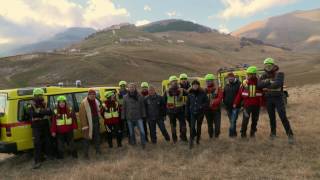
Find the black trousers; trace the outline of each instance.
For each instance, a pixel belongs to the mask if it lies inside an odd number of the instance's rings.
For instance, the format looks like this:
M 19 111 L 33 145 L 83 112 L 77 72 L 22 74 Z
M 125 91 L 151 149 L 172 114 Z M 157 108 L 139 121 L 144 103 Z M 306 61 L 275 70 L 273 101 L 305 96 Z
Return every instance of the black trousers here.
M 170 141 L 170 137 L 168 133 L 164 123 L 164 119 L 161 118 L 160 120 L 160 118 L 156 120 L 148 120 L 150 131 L 150 135 L 152 143 L 157 143 L 157 137 L 156 130 L 157 130 L 156 126 L 158 125 L 159 128 L 166 141 Z
M 191 114 L 190 119 L 190 140 L 193 141 L 195 137 L 197 137 L 197 141 L 199 141 L 201 137 L 201 129 L 204 116 L 204 113 L 199 113 L 197 114 Z
M 243 117 L 241 129 L 241 136 L 246 136 L 247 128 L 249 122 L 250 116 L 252 120 L 251 124 L 251 128 L 250 135 L 254 135 L 257 130 L 257 124 L 259 119 L 260 107 L 261 106 L 249 106 L 245 108 L 244 107 L 243 113 Z
M 100 130 L 99 117 L 93 117 L 92 119 L 93 123 L 92 136 L 93 142 L 94 140 L 95 148 L 96 152 L 100 152 L 100 141 L 101 143 L 100 134 Z M 87 156 L 88 155 L 90 146 L 90 140 L 88 139 L 84 139 L 84 152 Z
M 121 123 L 117 123 L 119 124 L 107 125 L 107 127 L 111 130 L 110 132 L 106 131 L 107 141 L 109 145 L 109 147 L 113 147 L 113 136 L 115 136 L 117 140 L 117 145 L 120 146 L 122 145 L 122 136 Z
M 146 141 L 148 141 L 148 123 L 146 118 L 144 118 L 143 121 L 143 126 L 144 128 Z
M 205 112 L 205 116 L 207 121 L 208 129 L 208 133 L 210 138 L 212 138 L 214 133 L 215 137 L 219 137 L 220 133 L 221 125 L 221 110 L 220 108 L 213 111 L 214 110 L 209 110 Z M 215 127 L 213 129 L 213 123 Z
M 172 138 L 175 143 L 177 141 L 176 124 L 178 118 L 180 130 L 180 139 L 184 141 L 187 141 L 186 132 L 186 122 L 185 118 L 184 111 L 180 111 L 182 112 L 173 113 L 169 113 L 169 116 L 171 128 Z
M 32 123 L 33 142 L 34 144 L 34 159 L 35 163 L 38 163 L 42 161 L 44 153 L 45 154 L 48 156 L 50 156 L 52 155 L 51 148 L 50 137 L 49 122 L 46 120 L 39 120 L 41 121 L 36 121 Z
M 287 117 L 286 112 L 285 105 L 282 96 L 276 96 L 272 97 L 267 97 L 266 100 L 266 104 L 269 117 L 270 121 L 271 133 L 271 135 L 276 135 L 276 111 L 277 111 L 279 116 L 287 135 L 290 136 L 294 135 L 293 134 L 290 124 L 290 123 Z
M 58 153 L 58 157 L 63 158 L 64 156 L 64 147 L 66 143 L 68 145 L 71 152 L 73 156 L 76 156 L 77 153 L 74 141 L 74 138 L 73 131 L 63 134 L 57 133 L 57 137 Z

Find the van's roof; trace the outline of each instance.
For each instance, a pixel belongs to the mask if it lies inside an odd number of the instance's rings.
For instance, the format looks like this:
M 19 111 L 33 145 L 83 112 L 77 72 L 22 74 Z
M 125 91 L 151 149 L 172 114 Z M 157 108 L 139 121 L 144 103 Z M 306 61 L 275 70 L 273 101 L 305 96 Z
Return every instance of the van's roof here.
M 45 92 L 44 96 L 45 95 L 61 94 L 77 92 L 84 92 L 89 91 L 87 90 L 91 88 L 83 87 L 79 87 L 81 88 L 75 87 L 61 87 L 52 86 L 48 87 L 31 87 L 14 89 L 0 90 L 0 94 L 6 94 L 8 97 L 8 99 L 14 99 L 28 97 L 32 97 L 33 95 L 33 90 L 36 88 L 42 88 Z M 102 88 L 111 89 L 118 89 L 115 87 L 94 87 L 91 89 L 98 89 Z

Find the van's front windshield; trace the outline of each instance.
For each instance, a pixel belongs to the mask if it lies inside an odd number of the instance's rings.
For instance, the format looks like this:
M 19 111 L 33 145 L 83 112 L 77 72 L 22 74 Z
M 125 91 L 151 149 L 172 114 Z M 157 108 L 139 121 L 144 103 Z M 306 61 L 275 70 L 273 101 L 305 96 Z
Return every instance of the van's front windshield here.
M 5 110 L 6 106 L 7 98 L 5 95 L 1 95 L 0 93 L 0 114 L 5 114 Z

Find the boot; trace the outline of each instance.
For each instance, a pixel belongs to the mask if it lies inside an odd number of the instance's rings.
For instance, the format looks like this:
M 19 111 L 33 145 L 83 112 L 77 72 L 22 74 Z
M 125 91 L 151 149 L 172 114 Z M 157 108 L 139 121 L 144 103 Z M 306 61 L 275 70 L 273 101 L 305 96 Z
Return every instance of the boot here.
M 78 157 L 78 155 L 77 151 L 73 151 L 72 153 L 72 157 L 75 159 L 79 158 Z
M 276 137 L 276 135 L 274 134 L 270 134 L 270 140 L 274 140 Z
M 288 143 L 291 145 L 295 144 L 295 140 L 293 135 L 289 135 L 288 138 Z
M 193 140 L 194 139 L 190 138 L 189 143 L 189 149 L 192 149 L 193 147 Z
M 252 131 L 250 133 L 250 138 L 255 138 L 255 133 L 256 132 Z
M 39 169 L 41 167 L 41 163 L 39 162 L 35 162 L 32 168 L 35 169 Z

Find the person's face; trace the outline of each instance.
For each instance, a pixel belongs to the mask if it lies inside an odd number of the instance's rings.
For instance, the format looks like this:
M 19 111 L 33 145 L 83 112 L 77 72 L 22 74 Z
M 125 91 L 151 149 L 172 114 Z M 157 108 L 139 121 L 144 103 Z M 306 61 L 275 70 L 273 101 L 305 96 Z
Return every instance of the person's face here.
M 274 65 L 272 64 L 265 64 L 265 68 L 267 71 L 271 71 L 273 69 Z
M 148 87 L 142 87 L 142 91 L 145 91 L 143 92 L 148 91 Z
M 114 95 L 113 95 L 110 97 L 111 101 L 115 101 L 116 100 L 116 96 Z
M 198 90 L 199 89 L 199 85 L 197 84 L 193 84 L 192 87 L 193 90 Z
M 60 108 L 64 108 L 66 105 L 67 104 L 63 101 L 59 101 L 58 103 Z
M 89 94 L 88 97 L 90 100 L 94 100 L 96 97 L 96 95 L 94 94 Z
M 126 85 L 121 85 L 120 88 L 121 91 L 126 90 Z
M 43 99 L 43 95 L 37 95 L 33 97 L 38 100 L 42 100 Z
M 173 81 L 170 83 L 172 87 L 177 87 L 178 85 L 178 81 Z
M 251 79 L 256 77 L 256 74 L 248 74 L 248 78 Z
M 149 88 L 149 94 L 151 95 L 155 95 L 156 93 L 154 88 Z
M 181 78 L 180 81 L 182 84 L 186 84 L 187 83 L 187 79 L 185 78 Z
M 136 89 L 135 85 L 129 85 L 128 89 L 130 93 L 132 93 L 136 91 Z
M 206 81 L 207 86 L 213 86 L 214 84 L 214 83 L 211 79 L 210 81 Z
M 235 77 L 229 77 L 228 79 L 230 83 L 233 83 L 235 81 Z

